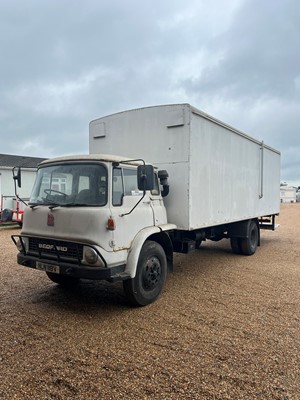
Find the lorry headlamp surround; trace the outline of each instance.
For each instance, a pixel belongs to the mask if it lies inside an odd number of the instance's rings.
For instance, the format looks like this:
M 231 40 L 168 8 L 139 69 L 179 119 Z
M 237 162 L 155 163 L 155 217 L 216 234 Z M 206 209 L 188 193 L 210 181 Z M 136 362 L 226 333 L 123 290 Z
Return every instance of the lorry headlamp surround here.
M 19 238 L 16 243 L 16 246 L 19 252 L 24 252 L 24 248 L 20 238 Z
M 86 247 L 85 250 L 84 257 L 87 262 L 87 263 L 91 264 L 95 264 L 96 263 L 98 259 L 98 255 L 95 249 L 91 248 L 92 247 Z
M 28 238 L 23 236 L 18 236 L 16 240 L 14 240 L 15 244 L 17 248 L 20 253 L 26 253 L 28 249 Z

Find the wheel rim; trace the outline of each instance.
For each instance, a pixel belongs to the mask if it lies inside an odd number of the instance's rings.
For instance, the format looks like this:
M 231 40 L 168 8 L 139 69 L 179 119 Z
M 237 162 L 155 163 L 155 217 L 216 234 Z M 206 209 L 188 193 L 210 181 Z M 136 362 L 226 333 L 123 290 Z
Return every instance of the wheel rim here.
M 149 291 L 154 289 L 158 284 L 160 280 L 161 276 L 161 265 L 159 259 L 156 257 L 151 257 L 151 258 L 147 260 L 147 262 L 144 267 L 142 277 L 142 281 L 143 287 L 144 289 Z

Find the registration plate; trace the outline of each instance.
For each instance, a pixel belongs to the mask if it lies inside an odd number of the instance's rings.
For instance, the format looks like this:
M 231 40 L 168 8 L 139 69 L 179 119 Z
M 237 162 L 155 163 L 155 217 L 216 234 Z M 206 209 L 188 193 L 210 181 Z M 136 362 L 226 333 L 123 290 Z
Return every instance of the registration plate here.
M 40 262 L 36 262 L 36 269 L 47 272 L 50 272 L 58 274 L 60 273 L 60 267 L 57 265 L 53 265 L 45 263 Z

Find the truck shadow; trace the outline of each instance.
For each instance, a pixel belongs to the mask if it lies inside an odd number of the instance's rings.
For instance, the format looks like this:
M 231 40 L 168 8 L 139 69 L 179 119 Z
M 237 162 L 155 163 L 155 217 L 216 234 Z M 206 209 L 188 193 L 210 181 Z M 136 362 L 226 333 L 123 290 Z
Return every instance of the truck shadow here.
M 128 302 L 124 294 L 123 289 L 122 282 L 112 283 L 104 281 L 95 281 L 83 280 L 73 286 L 64 287 L 48 281 L 48 277 L 42 277 L 37 284 L 37 288 L 30 293 L 31 298 L 26 298 L 32 303 L 49 307 L 56 310 L 59 309 L 73 313 L 100 313 L 119 310 L 133 309 Z M 181 291 L 191 279 L 198 281 L 204 278 L 218 276 L 219 272 L 225 268 L 233 271 L 244 266 L 252 263 L 252 259 L 256 259 L 259 257 L 260 247 L 255 255 L 249 257 L 232 253 L 229 240 L 223 240 L 219 242 L 204 242 L 199 249 L 187 254 L 174 253 L 174 265 L 173 272 L 168 274 L 166 285 L 167 289 L 171 287 L 176 283 L 176 290 Z M 272 244 L 273 240 L 267 237 L 262 239 L 262 246 L 267 246 Z M 169 296 L 174 296 L 171 292 Z
M 47 283 L 47 286 L 41 291 L 36 291 L 34 296 L 31 298 L 31 302 L 37 304 L 57 309 L 67 310 L 71 312 L 81 313 L 85 313 L 88 311 L 97 310 L 97 312 L 110 309 L 125 309 L 130 307 L 126 300 L 123 290 L 122 283 L 113 283 L 83 280 L 76 285 L 63 287 L 54 283 Z

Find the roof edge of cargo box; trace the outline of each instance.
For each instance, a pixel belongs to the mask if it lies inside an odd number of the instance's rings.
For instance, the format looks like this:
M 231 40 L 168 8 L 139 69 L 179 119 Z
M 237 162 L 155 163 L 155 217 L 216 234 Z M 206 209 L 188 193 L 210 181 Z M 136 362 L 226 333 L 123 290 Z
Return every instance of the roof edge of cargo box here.
M 280 155 L 281 153 L 280 151 L 264 143 L 264 141 L 260 141 L 257 139 L 249 135 L 242 131 L 237 129 L 230 125 L 225 123 L 222 121 L 188 104 L 187 105 L 191 107 L 191 112 L 202 117 L 211 121 L 247 139 L 266 148 Z
M 225 123 L 222 121 L 200 110 L 188 103 L 171 103 L 167 104 L 164 104 L 149 106 L 135 108 L 121 111 L 103 116 L 90 121 L 89 126 L 99 120 L 114 116 L 136 111 L 147 109 L 167 107 L 173 107 L 180 106 L 189 108 L 192 113 L 206 119 L 235 133 L 257 144 L 261 145 L 266 148 L 280 155 L 281 152 L 259 140 L 249 135 L 242 131 L 237 129 L 230 125 Z

